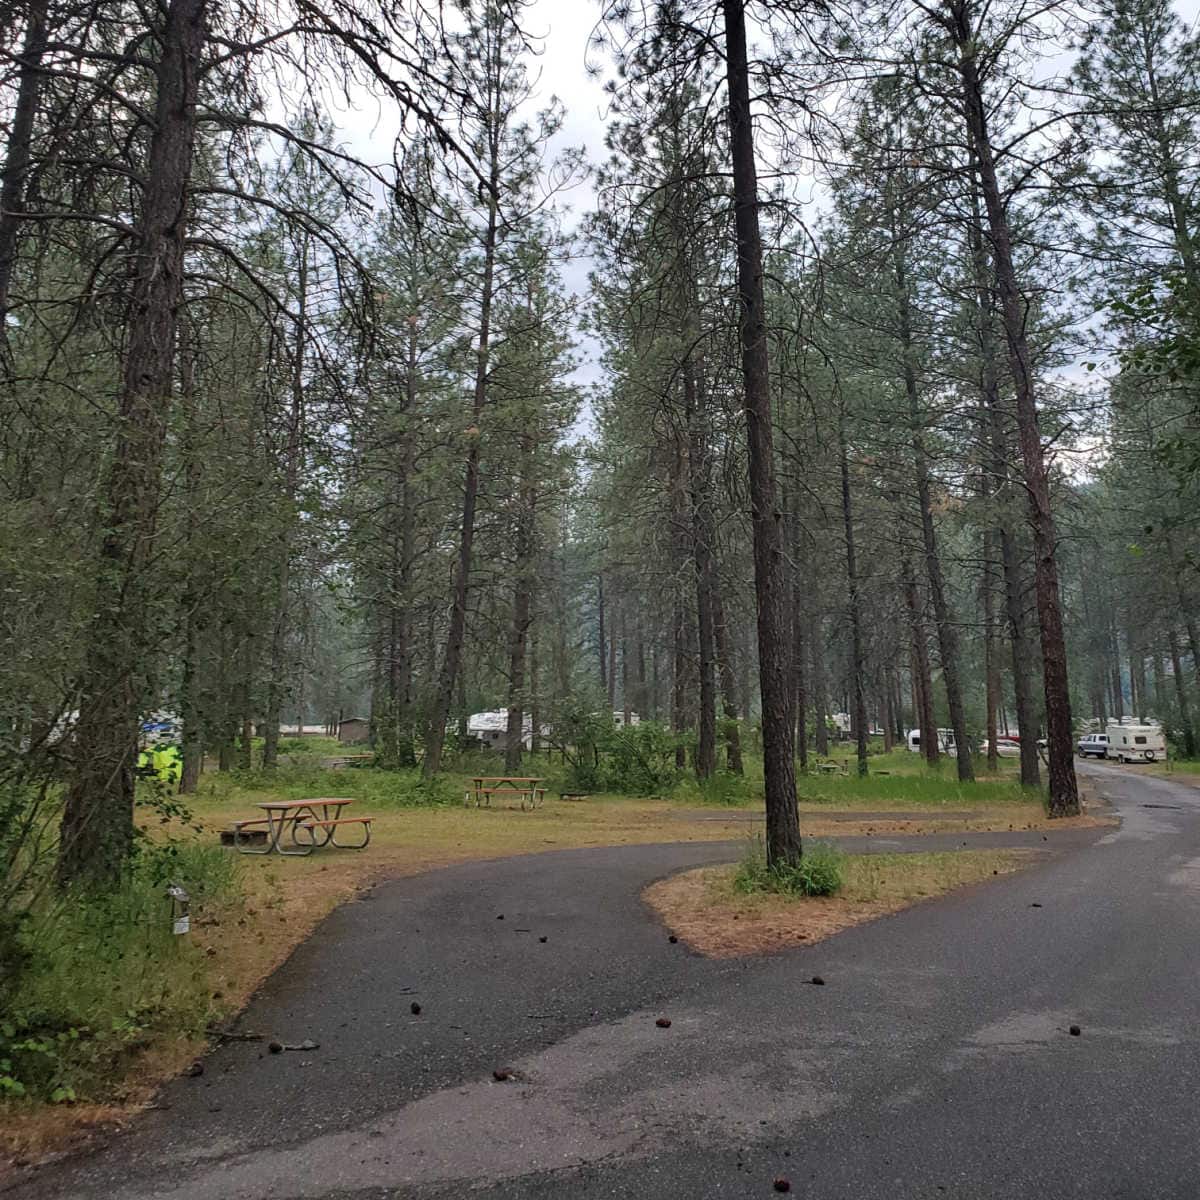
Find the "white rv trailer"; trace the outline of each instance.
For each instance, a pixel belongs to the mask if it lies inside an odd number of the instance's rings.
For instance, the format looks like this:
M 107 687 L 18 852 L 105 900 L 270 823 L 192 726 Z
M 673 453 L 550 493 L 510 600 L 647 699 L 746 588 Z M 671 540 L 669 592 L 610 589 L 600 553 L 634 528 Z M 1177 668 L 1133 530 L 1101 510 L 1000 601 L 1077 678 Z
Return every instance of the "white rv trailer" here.
M 937 729 L 937 734 L 940 747 L 943 752 L 949 754 L 957 751 L 953 729 Z M 906 744 L 909 751 L 917 753 L 921 753 L 921 729 L 911 729 L 906 736 Z
M 1145 762 L 1160 761 L 1166 758 L 1166 743 L 1162 728 L 1158 725 L 1127 723 L 1123 721 L 1110 721 L 1105 729 L 1108 740 L 1106 757 L 1123 762 Z

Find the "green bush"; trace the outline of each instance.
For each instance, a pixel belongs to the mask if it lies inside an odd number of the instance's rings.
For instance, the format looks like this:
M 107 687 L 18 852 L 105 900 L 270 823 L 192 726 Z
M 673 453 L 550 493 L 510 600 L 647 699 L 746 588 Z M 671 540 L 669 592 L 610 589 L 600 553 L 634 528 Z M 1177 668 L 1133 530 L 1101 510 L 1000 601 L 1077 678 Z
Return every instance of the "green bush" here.
M 681 777 L 674 763 L 679 737 L 657 722 L 643 722 L 635 726 L 618 727 L 607 712 L 599 712 L 578 706 L 555 715 L 554 722 L 556 744 L 565 746 L 566 769 L 562 772 L 561 789 L 578 792 L 606 792 L 631 795 L 658 795 L 672 793 Z
M 762 783 L 724 771 L 719 771 L 707 780 L 686 779 L 680 782 L 675 792 L 676 799 L 712 806 L 737 807 L 762 801 Z
M 119 1074 L 120 1061 L 164 1030 L 194 1036 L 207 1025 L 210 999 L 207 960 L 190 936 L 174 935 L 166 885 L 177 882 L 189 892 L 193 919 L 232 900 L 239 892 L 239 860 L 216 846 L 179 843 L 153 847 L 142 844 L 125 885 L 112 894 L 52 893 L 28 912 L 17 934 L 24 955 L 20 972 L 0 996 L 0 1096 L 58 1102 L 106 1096 L 106 1085 Z
M 581 762 L 568 767 L 562 786 L 566 791 L 577 793 L 590 793 L 604 790 L 604 773 L 600 763 L 586 762 Z
M 768 893 L 801 896 L 826 896 L 835 894 L 843 887 L 846 855 L 827 844 L 813 841 L 807 845 L 800 861 L 794 865 L 768 865 L 762 840 L 758 839 L 750 847 L 740 863 L 733 879 L 734 890 L 742 894 Z

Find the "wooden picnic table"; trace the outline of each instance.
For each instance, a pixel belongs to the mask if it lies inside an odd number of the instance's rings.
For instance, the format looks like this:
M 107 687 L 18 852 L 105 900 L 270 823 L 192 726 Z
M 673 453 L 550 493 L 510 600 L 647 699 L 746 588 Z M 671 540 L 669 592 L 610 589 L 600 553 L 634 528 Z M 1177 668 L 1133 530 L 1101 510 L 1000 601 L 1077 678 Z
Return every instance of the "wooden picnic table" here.
M 364 829 L 364 839 L 360 846 L 339 848 L 363 848 L 370 838 L 370 818 L 340 818 L 341 810 L 354 801 L 348 798 L 326 798 L 262 802 L 256 805 L 266 813 L 265 817 L 234 822 L 234 845 L 241 853 L 266 854 L 273 852 L 287 856 L 307 856 L 315 848 L 331 843 L 336 846 L 336 830 L 339 824 L 359 824 Z M 267 843 L 264 849 L 254 849 L 241 841 L 243 829 L 267 826 Z M 285 849 L 283 843 L 284 834 L 289 832 L 293 849 Z M 297 835 L 300 830 L 304 831 L 304 841 Z
M 545 782 L 544 777 L 498 776 L 472 776 L 474 802 L 476 806 L 490 805 L 491 795 L 502 793 L 508 793 L 521 796 L 521 810 L 537 808 L 544 801 L 545 787 L 538 786 Z M 466 799 L 469 804 L 472 798 L 472 793 L 468 793 Z

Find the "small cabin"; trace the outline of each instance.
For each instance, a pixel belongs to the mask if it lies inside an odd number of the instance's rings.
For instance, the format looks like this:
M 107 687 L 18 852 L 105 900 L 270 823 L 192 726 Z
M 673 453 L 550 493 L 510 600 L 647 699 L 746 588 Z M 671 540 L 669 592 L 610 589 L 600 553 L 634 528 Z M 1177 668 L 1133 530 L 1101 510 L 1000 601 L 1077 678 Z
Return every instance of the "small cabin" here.
M 370 723 L 367 718 L 359 717 L 348 717 L 338 721 L 337 736 L 340 743 L 348 745 L 363 744 L 369 740 L 370 732 Z

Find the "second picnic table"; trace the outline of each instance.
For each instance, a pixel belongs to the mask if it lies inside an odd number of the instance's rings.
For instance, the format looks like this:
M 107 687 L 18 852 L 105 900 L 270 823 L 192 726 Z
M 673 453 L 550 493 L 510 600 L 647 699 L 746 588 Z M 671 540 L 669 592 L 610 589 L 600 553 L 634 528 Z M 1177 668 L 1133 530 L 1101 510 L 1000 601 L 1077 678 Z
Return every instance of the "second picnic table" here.
M 326 798 L 263 802 L 256 805 L 266 813 L 265 818 L 234 822 L 234 845 L 243 853 L 269 854 L 273 851 L 282 855 L 309 855 L 314 848 L 331 843 L 337 847 L 336 830 L 339 824 L 359 824 L 363 830 L 363 842 L 357 848 L 365 847 L 370 837 L 370 818 L 341 818 L 342 807 L 352 803 L 350 798 Z M 252 849 L 241 843 L 242 830 L 266 824 L 267 828 L 267 841 L 265 849 Z M 285 849 L 282 840 L 286 832 L 290 832 L 293 849 Z M 304 830 L 306 840 L 300 840 L 297 835 L 299 829 Z
M 546 788 L 540 785 L 546 781 L 541 777 L 496 776 L 472 776 L 473 792 L 467 793 L 465 799 L 468 804 L 473 800 L 476 806 L 490 805 L 491 797 L 499 794 L 520 795 L 522 810 L 531 810 L 543 804 Z

